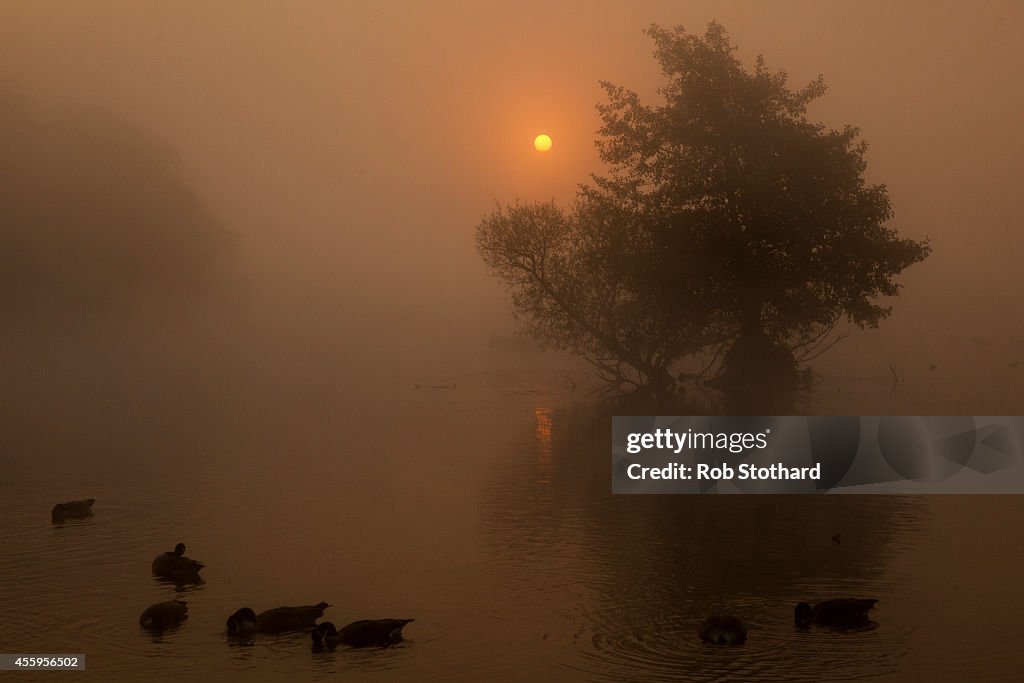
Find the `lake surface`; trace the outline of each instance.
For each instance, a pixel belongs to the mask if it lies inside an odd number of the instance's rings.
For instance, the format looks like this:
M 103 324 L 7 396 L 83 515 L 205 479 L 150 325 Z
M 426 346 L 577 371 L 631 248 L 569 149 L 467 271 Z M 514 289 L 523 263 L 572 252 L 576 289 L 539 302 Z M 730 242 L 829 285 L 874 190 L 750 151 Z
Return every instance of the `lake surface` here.
M 692 680 L 1014 680 L 1024 665 L 1024 609 L 1022 496 L 612 496 L 610 492 L 610 420 L 585 402 L 564 371 L 530 354 L 495 353 L 470 369 L 429 377 L 362 377 L 292 416 L 242 409 L 236 424 L 188 444 L 169 435 L 168 440 L 100 453 L 94 441 L 64 456 L 7 452 L 0 484 L 0 508 L 5 530 L 0 560 L 0 652 L 86 653 L 88 670 L 68 677 L 96 681 L 217 677 L 223 680 L 316 680 L 343 673 L 349 680 L 385 681 Z M 809 404 L 811 412 L 850 414 L 1020 414 L 1015 384 L 1003 372 L 969 395 L 957 384 L 938 381 L 914 394 L 889 393 L 888 378 L 833 378 L 821 384 Z M 361 618 L 412 618 L 405 643 L 393 648 L 312 653 L 308 634 L 261 636 L 240 643 L 225 636 L 224 621 L 235 610 L 321 602 L 332 603 L 325 616 L 339 625 Z M 793 604 L 839 596 L 876 597 L 875 628 L 845 633 L 792 627 Z M 149 562 L 180 540 L 205 565 L 205 584 L 179 588 L 151 578 Z M 741 648 L 704 647 L 694 635 L 703 617 L 722 610 L 739 615 L 749 624 L 749 642 Z M 178 629 L 155 636 L 138 628 L 138 615 L 149 604 L 177 597 L 189 601 L 190 619 Z M 95 496 L 95 517 L 54 526 L 48 516 L 55 501 Z M 53 674 L 21 673 L 18 680 L 49 679 Z

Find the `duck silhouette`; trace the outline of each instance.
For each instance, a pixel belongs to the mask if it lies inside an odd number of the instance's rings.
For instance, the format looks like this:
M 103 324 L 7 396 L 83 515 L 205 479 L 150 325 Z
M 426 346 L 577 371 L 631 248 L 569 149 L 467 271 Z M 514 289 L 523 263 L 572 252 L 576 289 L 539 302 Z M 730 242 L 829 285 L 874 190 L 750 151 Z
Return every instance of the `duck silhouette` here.
M 362 620 L 350 623 L 338 630 L 332 622 L 326 621 L 316 626 L 311 634 L 314 650 L 329 649 L 341 644 L 353 647 L 388 647 L 403 641 L 402 629 L 415 619 L 377 619 L 375 620 Z
M 184 556 L 186 546 L 182 543 L 178 543 L 174 550 L 162 553 L 153 560 L 151 567 L 153 574 L 162 578 L 178 581 L 199 581 L 199 571 L 206 565 Z
M 83 518 L 93 516 L 92 506 L 95 502 L 95 499 L 85 499 L 65 502 L 56 504 L 51 511 L 51 518 L 53 523 L 59 523 L 64 521 L 69 518 Z
M 186 601 L 176 600 L 155 603 L 144 611 L 138 620 L 141 627 L 151 630 L 159 631 L 179 625 L 188 618 L 188 609 Z
M 794 613 L 794 620 L 797 627 L 806 628 L 813 624 L 836 628 L 850 628 L 864 626 L 870 623 L 868 613 L 878 601 L 874 599 L 841 598 L 821 602 L 812 607 L 809 603 L 803 602 L 797 604 Z
M 747 637 L 747 630 L 745 624 L 737 617 L 730 615 L 713 615 L 704 620 L 698 631 L 699 639 L 706 643 L 720 645 L 736 645 L 743 644 Z
M 321 602 L 315 605 L 301 606 L 289 606 L 274 608 L 257 614 L 250 607 L 242 607 L 229 617 L 226 624 L 228 633 L 234 635 L 254 632 L 271 633 L 281 633 L 291 631 L 303 630 L 314 627 L 317 619 L 323 616 L 323 611 L 331 605 L 325 602 Z

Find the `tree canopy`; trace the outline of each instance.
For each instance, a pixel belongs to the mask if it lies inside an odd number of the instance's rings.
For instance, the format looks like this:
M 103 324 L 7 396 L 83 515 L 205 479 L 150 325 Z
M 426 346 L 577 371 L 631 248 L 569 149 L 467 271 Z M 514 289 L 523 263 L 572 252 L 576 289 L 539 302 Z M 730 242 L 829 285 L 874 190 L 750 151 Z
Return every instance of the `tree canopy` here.
M 750 375 L 754 369 L 736 360 L 739 348 L 784 348 L 792 366 L 793 351 L 819 346 L 843 318 L 858 326 L 876 326 L 891 310 L 878 299 L 898 295 L 897 273 L 928 255 L 929 244 L 900 237 L 889 224 L 893 214 L 886 187 L 864 179 L 866 144 L 852 125 L 835 130 L 807 118 L 807 105 L 826 92 L 822 77 L 799 89 L 790 89 L 785 71 L 770 71 L 761 57 L 747 70 L 722 26 L 712 22 L 703 35 L 651 26 L 647 31 L 666 82 L 659 90 L 663 103 L 644 105 L 634 91 L 604 82 L 607 101 L 597 106 L 603 121 L 597 144 L 608 173 L 581 187 L 575 206 L 563 211 L 552 203 L 501 207 L 478 225 L 478 248 L 489 268 L 509 287 L 517 313 L 530 332 L 598 363 L 609 380 L 664 390 L 674 384 L 672 367 L 680 360 L 714 346 L 732 346 L 733 372 Z

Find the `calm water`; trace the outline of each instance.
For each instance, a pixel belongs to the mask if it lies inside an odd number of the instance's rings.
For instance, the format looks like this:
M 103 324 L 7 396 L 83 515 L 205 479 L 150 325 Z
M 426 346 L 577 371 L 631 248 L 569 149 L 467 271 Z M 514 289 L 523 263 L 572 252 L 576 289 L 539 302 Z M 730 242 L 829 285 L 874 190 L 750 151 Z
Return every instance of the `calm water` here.
M 333 674 L 369 681 L 668 680 L 1013 680 L 1022 668 L 1024 542 L 1018 530 L 1024 507 L 1022 497 L 611 497 L 608 420 L 578 402 L 560 370 L 520 371 L 510 356 L 494 371 L 452 373 L 439 378 L 380 378 L 355 401 L 348 386 L 299 418 L 243 420 L 226 435 L 189 445 L 139 444 L 130 453 L 75 453 L 61 459 L 12 455 L 0 480 L 0 508 L 5 530 L 0 558 L 0 652 L 86 652 L 89 670 L 75 680 L 165 679 L 214 675 L 224 680 L 321 679 Z M 262 637 L 241 645 L 226 638 L 223 621 L 239 606 L 262 608 L 330 601 L 327 617 L 339 625 L 359 618 L 414 617 L 404 644 L 391 649 L 311 653 L 307 634 Z M 889 394 L 885 377 L 836 380 L 819 388 L 812 410 L 878 414 L 915 401 L 919 412 L 1009 413 L 1010 382 L 985 391 L 989 406 L 964 400 L 952 411 L 955 393 L 924 389 L 917 398 Z M 796 631 L 791 624 L 793 603 L 836 596 L 877 596 L 877 628 L 858 632 Z M 180 540 L 205 565 L 205 583 L 181 590 L 149 576 L 150 560 Z M 704 647 L 693 634 L 705 615 L 726 610 L 742 616 L 751 627 L 747 646 L 730 649 Z M 175 597 L 189 600 L 191 617 L 181 628 L 155 637 L 137 627 L 138 614 L 149 604 Z M 52 527 L 48 511 L 56 500 L 95 496 L 95 518 Z

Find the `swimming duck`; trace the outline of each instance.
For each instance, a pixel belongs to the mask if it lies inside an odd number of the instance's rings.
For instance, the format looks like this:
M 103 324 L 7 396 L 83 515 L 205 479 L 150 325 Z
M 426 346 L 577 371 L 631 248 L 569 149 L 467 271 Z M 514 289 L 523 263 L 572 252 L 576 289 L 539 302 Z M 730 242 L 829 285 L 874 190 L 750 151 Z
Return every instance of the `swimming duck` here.
M 63 522 L 66 518 L 82 518 L 94 515 L 91 508 L 96 499 L 86 499 L 66 502 L 57 504 L 52 508 L 51 513 L 52 521 L 55 523 Z
M 313 642 L 313 650 L 318 652 L 327 649 L 334 649 L 340 642 L 340 636 L 336 628 L 332 622 L 326 621 L 315 626 L 311 633 L 311 637 Z
M 160 577 L 175 580 L 198 580 L 200 571 L 205 565 L 184 556 L 185 548 L 184 543 L 178 543 L 173 551 L 161 553 L 152 562 L 152 573 Z
M 188 609 L 186 601 L 176 600 L 153 604 L 142 613 L 139 619 L 139 624 L 144 628 L 157 631 L 178 625 L 188 618 Z
M 738 645 L 745 642 L 747 635 L 747 630 L 745 624 L 735 616 L 729 615 L 713 615 L 704 620 L 698 631 L 699 638 L 706 643 L 722 645 Z
M 238 610 L 229 617 L 226 623 L 227 632 L 232 635 L 237 635 L 256 632 L 258 629 L 256 613 L 251 608 L 243 607 Z
M 855 627 L 867 625 L 869 621 L 868 614 L 877 601 L 876 599 L 862 599 L 845 598 L 841 599 L 833 599 L 821 602 L 814 606 L 804 602 L 797 604 L 794 614 L 795 625 L 805 628 L 813 624 L 831 627 Z
M 339 631 L 331 621 L 323 622 L 315 627 L 311 634 L 314 649 L 332 648 L 342 643 L 351 647 L 387 647 L 403 641 L 402 629 L 415 619 L 379 619 L 377 620 L 362 620 L 351 623 L 345 626 Z
M 232 635 L 250 632 L 279 633 L 290 631 L 303 630 L 314 627 L 317 619 L 323 616 L 323 611 L 331 605 L 325 602 L 321 602 L 316 605 L 292 607 L 288 606 L 271 609 L 257 614 L 251 608 L 245 607 L 238 610 L 227 619 L 227 632 Z

